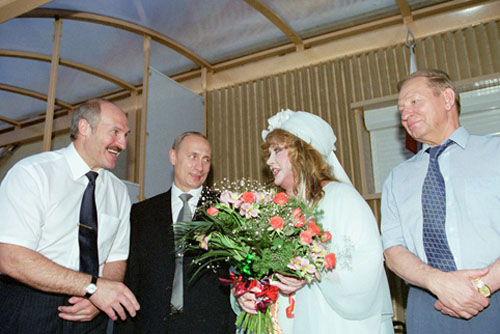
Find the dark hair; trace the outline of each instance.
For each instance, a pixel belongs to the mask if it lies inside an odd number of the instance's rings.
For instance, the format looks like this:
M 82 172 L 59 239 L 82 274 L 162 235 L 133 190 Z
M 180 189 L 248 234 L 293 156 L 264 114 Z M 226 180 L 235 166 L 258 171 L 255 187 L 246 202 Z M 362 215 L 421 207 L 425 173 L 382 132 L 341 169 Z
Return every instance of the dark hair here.
M 81 105 L 76 109 L 74 113 L 71 121 L 70 132 L 70 137 L 73 142 L 77 138 L 79 133 L 78 126 L 80 120 L 85 119 L 89 124 L 93 131 L 98 124 L 100 119 L 101 107 L 100 107 L 102 102 L 106 102 L 105 100 L 93 99 Z
M 413 79 L 418 77 L 422 77 L 427 78 L 428 87 L 434 90 L 435 95 L 440 95 L 444 89 L 449 88 L 453 90 L 455 94 L 455 104 L 457 108 L 458 115 L 460 115 L 461 109 L 460 96 L 456 87 L 454 83 L 446 72 L 436 69 L 425 69 L 414 72 L 397 84 L 398 92 L 400 91 L 404 84 Z
M 190 136 L 196 136 L 201 137 L 208 141 L 207 137 L 199 132 L 195 131 L 189 131 L 180 134 L 176 137 L 172 145 L 172 149 L 175 150 L 177 150 L 181 144 L 185 137 Z
M 284 145 L 289 151 L 289 158 L 294 174 L 294 192 L 296 196 L 310 202 L 315 205 L 324 197 L 324 191 L 322 185 L 323 181 L 337 181 L 332 173 L 332 167 L 326 162 L 321 154 L 309 144 L 287 131 L 280 129 L 275 129 L 266 136 L 265 143 L 261 146 L 268 157 L 269 153 L 268 150 L 271 145 Z

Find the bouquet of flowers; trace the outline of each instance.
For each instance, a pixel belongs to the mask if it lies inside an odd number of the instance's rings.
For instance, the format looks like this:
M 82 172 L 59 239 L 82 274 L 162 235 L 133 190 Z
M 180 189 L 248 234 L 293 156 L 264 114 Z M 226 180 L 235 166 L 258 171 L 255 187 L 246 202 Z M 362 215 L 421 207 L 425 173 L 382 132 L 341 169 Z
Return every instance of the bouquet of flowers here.
M 273 331 L 273 324 L 270 312 L 271 305 L 278 299 L 278 288 L 271 285 L 272 273 L 278 273 L 303 279 L 310 283 L 316 279 L 321 280 L 321 272 L 325 269 L 333 269 L 336 263 L 335 254 L 327 254 L 326 243 L 333 237 L 329 232 L 323 230 L 316 218 L 322 213 L 295 198 L 289 198 L 285 193 L 262 189 L 246 189 L 246 191 L 235 192 L 228 190 L 222 191 L 219 201 L 207 206 L 205 220 L 201 222 L 193 222 L 183 227 L 187 230 L 186 239 L 190 241 L 188 248 L 206 250 L 195 260 L 199 267 L 196 272 L 219 261 L 226 261 L 235 269 L 227 279 L 220 278 L 223 282 L 233 284 L 236 297 L 252 290 L 256 296 L 257 314 L 249 314 L 243 311 L 238 317 L 236 325 L 248 333 L 269 333 Z M 293 305 L 287 309 L 287 316 L 293 317 Z

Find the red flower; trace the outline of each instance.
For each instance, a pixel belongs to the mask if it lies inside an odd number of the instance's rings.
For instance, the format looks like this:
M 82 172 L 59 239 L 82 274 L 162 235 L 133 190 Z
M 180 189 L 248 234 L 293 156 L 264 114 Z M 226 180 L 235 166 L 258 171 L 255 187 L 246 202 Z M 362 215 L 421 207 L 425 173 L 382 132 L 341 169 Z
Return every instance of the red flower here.
M 243 201 L 247 203 L 252 204 L 254 201 L 254 193 L 252 192 L 243 192 L 242 195 Z
M 333 269 L 335 268 L 336 264 L 336 257 L 334 253 L 330 253 L 325 256 L 325 266 L 328 270 Z
M 209 214 L 211 216 L 216 216 L 218 214 L 219 210 L 216 208 L 212 206 L 210 206 L 207 210 L 207 214 Z
M 301 215 L 302 211 L 298 206 L 297 208 L 295 208 L 292 212 L 293 217 L 296 219 Z
M 296 216 L 296 222 L 294 226 L 297 228 L 301 228 L 301 227 L 305 226 L 305 218 L 302 214 L 301 216 L 297 218 Z
M 312 235 L 310 231 L 308 230 L 307 230 L 300 233 L 300 239 L 303 244 L 308 244 L 312 243 Z
M 270 305 L 277 300 L 279 289 L 277 286 L 272 286 L 265 282 L 261 281 L 259 285 L 262 288 L 260 292 L 255 292 L 256 301 L 255 305 L 257 309 L 261 312 L 265 313 L 269 305 Z
M 332 236 L 330 232 L 326 231 L 325 231 L 321 237 L 321 240 L 324 242 L 331 240 Z
M 311 217 L 309 220 L 309 223 L 316 223 L 316 221 L 317 221 L 315 217 Z
M 271 225 L 273 229 L 283 229 L 284 225 L 284 219 L 279 216 L 275 216 L 270 219 L 270 225 Z
M 310 221 L 308 227 L 308 232 L 309 230 L 311 234 L 316 235 L 321 235 L 321 231 L 320 227 L 315 224 L 316 223 Z
M 267 298 L 274 302 L 275 301 L 277 300 L 279 289 L 278 287 L 270 285 L 264 285 L 262 290 L 259 292 L 255 292 L 255 296 L 258 298 Z
M 282 192 L 276 194 L 273 200 L 276 204 L 281 205 L 283 205 L 287 203 L 288 199 L 288 197 L 286 193 Z

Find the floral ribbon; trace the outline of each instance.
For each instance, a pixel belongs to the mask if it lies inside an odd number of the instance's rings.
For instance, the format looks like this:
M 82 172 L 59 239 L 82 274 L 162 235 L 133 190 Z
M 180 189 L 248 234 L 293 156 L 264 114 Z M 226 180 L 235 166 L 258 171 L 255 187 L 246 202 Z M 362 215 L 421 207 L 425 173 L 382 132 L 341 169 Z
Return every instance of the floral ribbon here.
M 251 279 L 247 280 L 243 280 L 242 276 L 238 275 L 237 278 L 235 273 L 231 272 L 229 279 L 223 278 L 219 278 L 220 281 L 226 284 L 234 284 L 234 295 L 238 297 L 247 292 L 251 292 L 255 294 L 256 300 L 256 307 L 260 312 L 265 313 L 269 305 L 273 303 L 277 300 L 279 288 L 278 287 L 271 285 L 269 277 L 265 277 L 260 280 Z
M 293 314 L 294 309 L 295 301 L 293 297 L 293 293 L 288 296 L 289 305 L 286 309 L 286 314 L 287 318 L 294 318 L 294 312 Z
M 237 266 L 241 271 L 242 272 L 248 275 L 251 275 L 251 266 L 254 255 L 252 254 L 247 254 L 247 256 L 244 262 L 244 264 L 238 263 Z

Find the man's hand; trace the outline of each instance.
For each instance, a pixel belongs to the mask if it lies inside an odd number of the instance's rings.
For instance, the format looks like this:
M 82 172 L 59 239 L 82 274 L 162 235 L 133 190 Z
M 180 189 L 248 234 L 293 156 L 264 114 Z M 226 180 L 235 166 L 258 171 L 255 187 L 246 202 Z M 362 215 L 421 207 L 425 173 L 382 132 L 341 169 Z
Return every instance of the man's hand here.
M 432 276 L 429 285 L 429 289 L 439 298 L 435 305 L 436 310 L 440 311 L 444 314 L 459 318 L 469 319 L 476 315 L 489 305 L 489 299 L 480 294 L 472 281 L 475 278 L 484 276 L 488 273 L 488 269 L 468 270 L 461 270 L 450 272 L 442 272 Z
M 68 300 L 71 306 L 62 306 L 58 307 L 59 317 L 65 320 L 71 321 L 75 321 L 84 322 L 90 321 L 95 318 L 100 311 L 87 299 L 85 298 L 73 296 Z
M 123 320 L 125 320 L 127 316 L 125 310 L 126 309 L 130 315 L 130 316 L 135 317 L 136 311 L 140 309 L 140 305 L 134 295 L 123 283 L 105 279 L 100 277 L 97 282 L 97 290 L 89 299 L 95 306 L 104 312 L 113 320 L 117 320 L 117 314 Z

